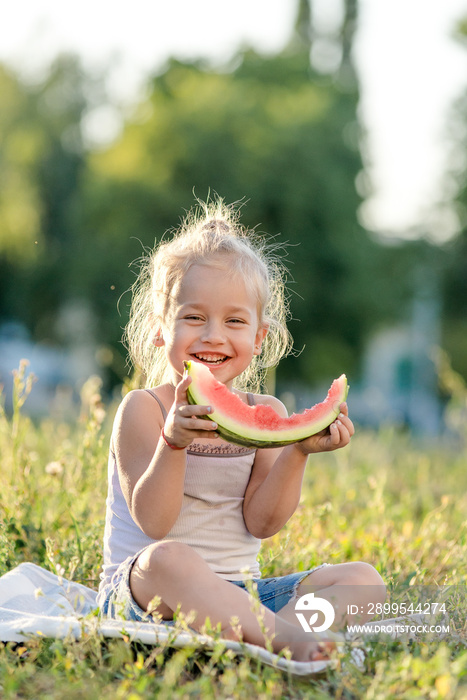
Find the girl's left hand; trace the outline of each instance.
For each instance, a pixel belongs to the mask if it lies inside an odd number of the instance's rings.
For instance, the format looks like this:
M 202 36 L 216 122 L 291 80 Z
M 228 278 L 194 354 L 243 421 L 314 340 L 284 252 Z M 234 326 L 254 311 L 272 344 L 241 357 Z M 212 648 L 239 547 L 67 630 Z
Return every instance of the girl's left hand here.
M 349 444 L 351 438 L 354 434 L 355 430 L 352 422 L 348 415 L 348 408 L 345 402 L 339 405 L 340 413 L 337 418 L 329 427 L 318 433 L 294 444 L 297 449 L 306 455 L 313 453 L 331 451 L 344 447 Z

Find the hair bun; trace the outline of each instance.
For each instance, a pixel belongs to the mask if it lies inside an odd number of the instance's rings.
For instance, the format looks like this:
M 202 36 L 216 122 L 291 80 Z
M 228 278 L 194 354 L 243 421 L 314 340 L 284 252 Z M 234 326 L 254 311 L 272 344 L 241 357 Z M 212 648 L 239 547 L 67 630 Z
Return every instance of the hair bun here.
M 215 218 L 207 221 L 201 228 L 202 231 L 217 232 L 232 233 L 231 228 L 228 223 L 224 220 Z

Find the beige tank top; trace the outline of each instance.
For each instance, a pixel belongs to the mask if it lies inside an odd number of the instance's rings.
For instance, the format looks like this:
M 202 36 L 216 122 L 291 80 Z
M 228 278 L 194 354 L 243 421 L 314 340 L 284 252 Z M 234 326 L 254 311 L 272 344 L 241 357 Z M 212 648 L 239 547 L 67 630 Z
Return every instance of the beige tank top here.
M 232 580 L 241 580 L 251 577 L 259 577 L 260 573 L 257 558 L 261 541 L 248 532 L 243 517 L 243 505 L 244 495 L 248 484 L 255 455 L 255 450 L 223 442 L 218 445 L 192 443 L 187 450 L 187 461 L 182 508 L 174 526 L 164 539 L 173 539 L 192 546 L 219 576 Z M 148 390 L 160 405 L 164 420 L 166 416 L 166 411 L 156 394 Z M 254 402 L 250 394 L 248 398 L 249 403 Z

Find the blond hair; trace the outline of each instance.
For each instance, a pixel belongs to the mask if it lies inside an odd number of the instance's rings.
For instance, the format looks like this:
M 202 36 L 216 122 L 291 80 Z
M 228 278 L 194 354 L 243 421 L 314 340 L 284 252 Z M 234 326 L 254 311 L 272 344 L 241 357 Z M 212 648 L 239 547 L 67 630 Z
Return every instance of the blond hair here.
M 276 365 L 282 357 L 290 351 L 292 343 L 286 324 L 288 313 L 288 301 L 285 291 L 285 268 L 276 252 L 277 246 L 267 243 L 262 236 L 244 228 L 239 222 L 238 210 L 218 199 L 213 202 L 201 203 L 188 214 L 170 240 L 161 240 L 147 257 L 142 259 L 139 276 L 132 288 L 133 295 L 129 321 L 125 330 L 124 340 L 134 367 L 143 373 L 146 386 L 154 386 L 170 380 L 171 375 L 164 348 L 156 347 L 153 342 L 156 332 L 170 317 L 173 298 L 184 275 L 191 266 L 197 264 L 217 265 L 222 258 L 229 257 L 229 271 L 242 274 L 256 293 L 260 324 L 267 324 L 269 328 L 259 356 L 254 356 L 249 366 L 234 382 L 236 388 L 258 392 L 262 387 L 267 369 Z

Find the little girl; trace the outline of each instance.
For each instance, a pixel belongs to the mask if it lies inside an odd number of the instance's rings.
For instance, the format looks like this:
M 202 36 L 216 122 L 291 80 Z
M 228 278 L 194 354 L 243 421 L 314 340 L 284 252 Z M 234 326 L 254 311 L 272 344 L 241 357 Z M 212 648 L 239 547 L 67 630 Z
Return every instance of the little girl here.
M 265 646 L 267 636 L 276 652 L 288 645 L 296 661 L 322 658 L 323 646 L 301 628 L 295 613 L 295 601 L 306 592 L 315 591 L 334 604 L 337 628 L 352 619 L 344 614 L 349 603 L 383 602 L 386 590 L 374 567 L 361 562 L 319 566 L 311 570 L 271 579 L 262 579 L 257 560 L 261 540 L 277 533 L 297 509 L 308 454 L 346 447 L 355 431 L 344 402 L 339 416 L 327 431 L 283 448 L 253 450 L 228 443 L 218 436 L 215 423 L 203 417 L 211 412 L 211 407 L 189 405 L 186 392 L 191 378 L 183 378 L 184 360 L 200 362 L 246 403 L 270 404 L 280 415 L 287 415 L 283 404 L 272 396 L 247 393 L 253 387 L 257 390 L 262 370 L 277 363 L 289 348 L 282 268 L 260 238 L 240 227 L 236 214 L 219 200 L 189 215 L 172 239 L 160 243 L 146 261 L 135 286 L 131 316 L 126 333 L 131 359 L 145 373 L 148 389 L 129 392 L 118 409 L 111 441 L 103 568 L 98 600 L 102 615 L 142 621 L 153 615 L 170 623 L 176 610 L 192 615 L 191 627 L 201 631 L 208 617 L 211 625 L 220 627 L 223 636 Z M 261 604 L 253 609 L 250 581 L 254 581 Z

